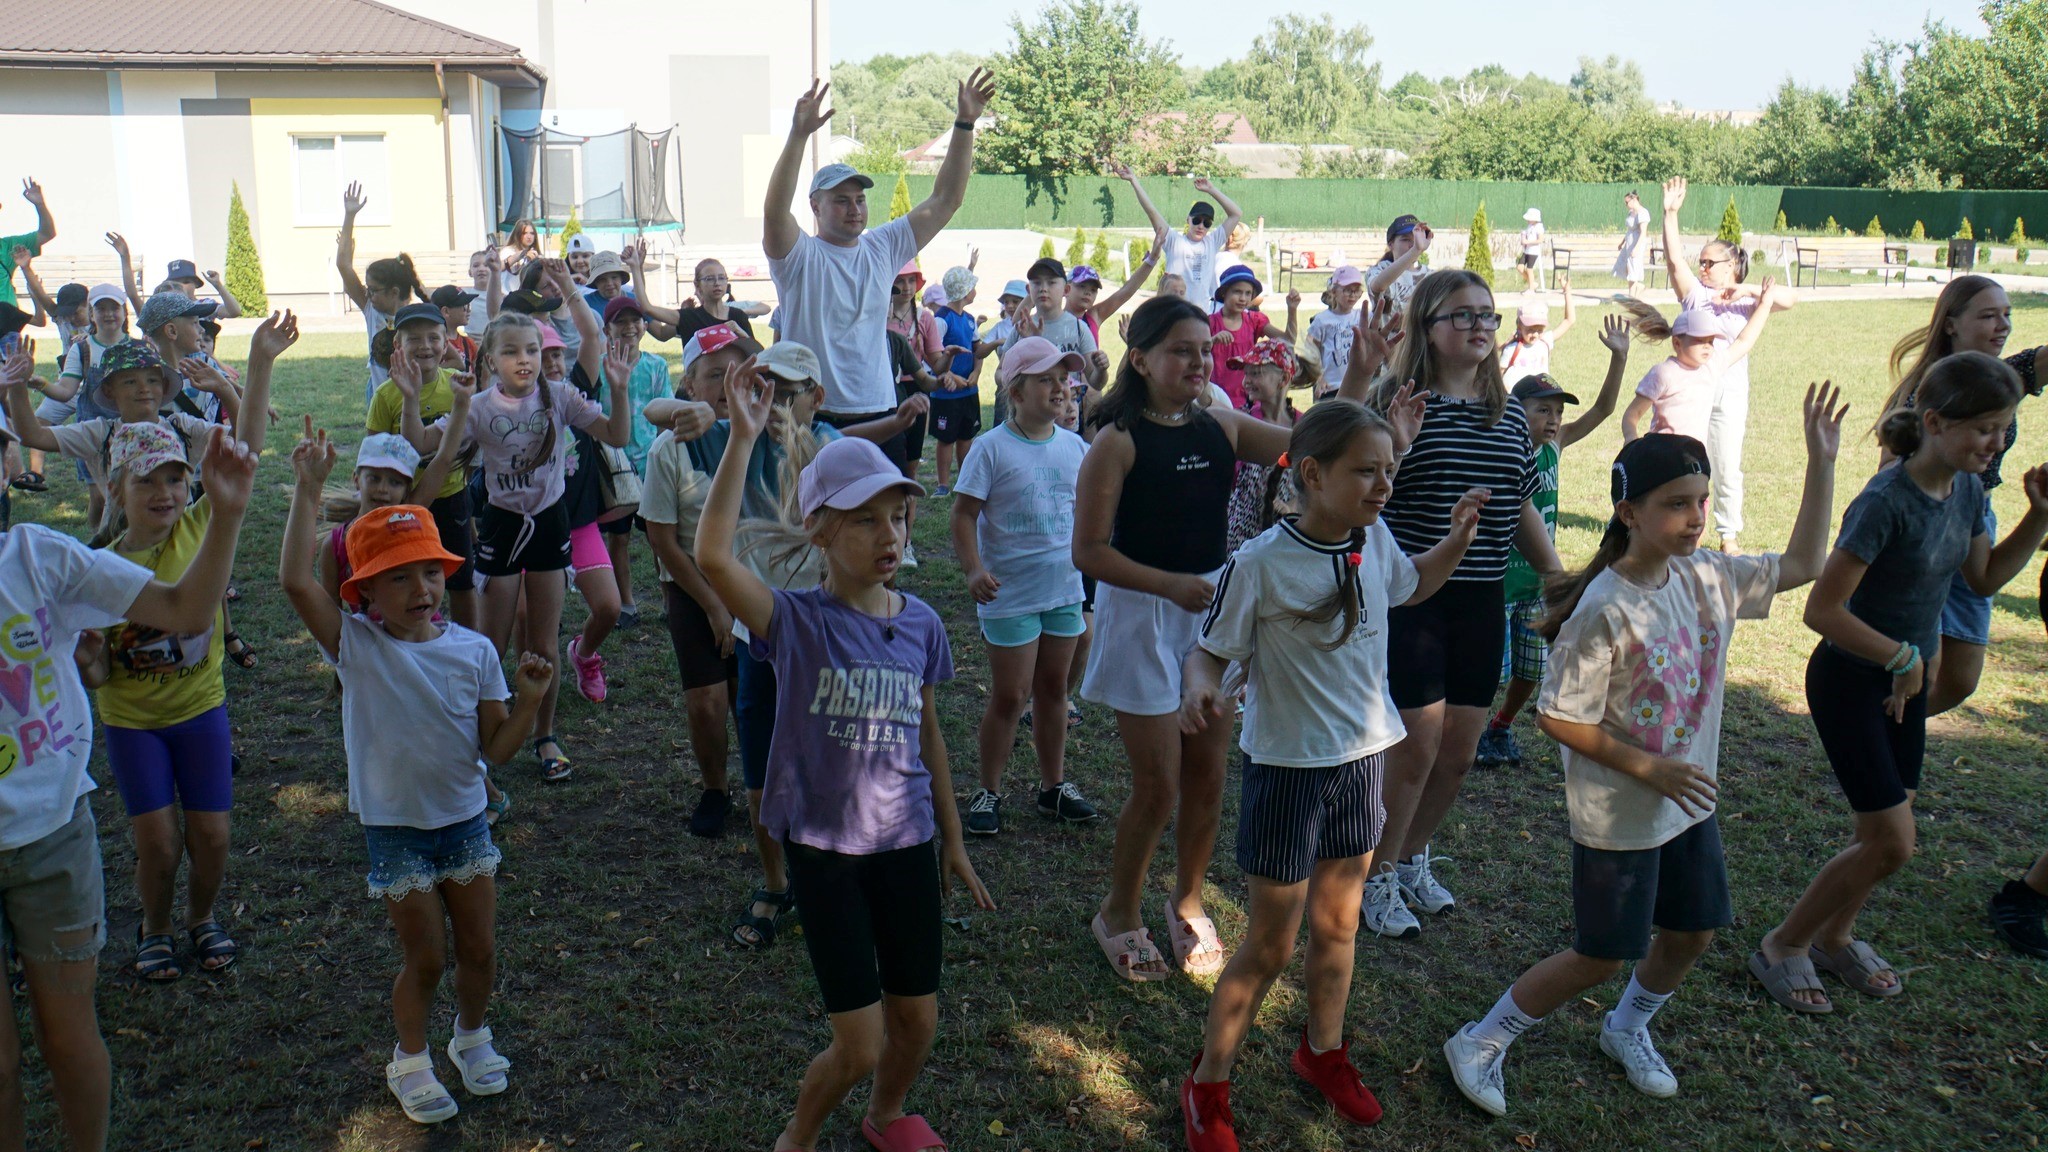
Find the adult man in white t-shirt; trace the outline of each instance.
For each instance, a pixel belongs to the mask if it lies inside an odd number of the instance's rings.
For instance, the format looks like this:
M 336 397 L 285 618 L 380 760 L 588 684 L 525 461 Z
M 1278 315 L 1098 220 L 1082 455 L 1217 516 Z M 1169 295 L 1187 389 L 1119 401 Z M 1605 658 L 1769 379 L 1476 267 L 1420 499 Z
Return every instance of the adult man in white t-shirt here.
M 1242 211 L 1231 199 L 1223 194 L 1204 176 L 1193 181 L 1195 189 L 1219 203 L 1225 214 L 1222 226 L 1215 227 L 1215 206 L 1204 200 L 1195 202 L 1189 211 L 1185 232 L 1169 232 L 1163 216 L 1151 202 L 1128 169 L 1118 165 L 1117 173 L 1130 181 L 1140 204 L 1157 232 L 1166 232 L 1163 266 L 1166 273 L 1180 276 L 1186 284 L 1186 297 L 1214 311 L 1221 305 L 1214 299 L 1221 270 L 1221 256 L 1228 238 L 1242 220 Z
M 764 211 L 764 247 L 780 300 L 777 328 L 780 338 L 798 341 L 817 353 L 825 396 L 818 417 L 839 428 L 895 414 L 898 408 L 886 330 L 891 286 L 899 269 L 936 236 L 960 207 L 971 171 L 975 121 L 995 91 L 990 72 L 978 68 L 959 84 L 957 113 L 949 148 L 929 197 L 906 216 L 868 232 L 866 191 L 874 182 L 846 164 L 831 164 L 815 173 L 808 190 L 816 235 L 804 233 L 790 209 L 808 139 L 827 124 L 833 113 L 823 106 L 829 86 L 815 83 L 796 104 L 790 134 L 769 182 Z M 905 445 L 900 434 L 881 447 L 900 467 Z

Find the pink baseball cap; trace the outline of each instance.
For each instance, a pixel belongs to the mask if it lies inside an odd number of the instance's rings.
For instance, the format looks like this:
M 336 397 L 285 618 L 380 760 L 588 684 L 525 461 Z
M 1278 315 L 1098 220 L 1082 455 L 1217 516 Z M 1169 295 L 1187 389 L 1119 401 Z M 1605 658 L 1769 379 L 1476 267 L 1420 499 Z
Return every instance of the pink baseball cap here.
M 1702 308 L 1682 310 L 1674 319 L 1671 326 L 1672 335 L 1699 338 L 1719 337 L 1721 333 L 1719 322 L 1710 310 Z
M 542 321 L 536 323 L 540 336 L 541 351 L 545 352 L 551 349 L 560 348 L 566 348 L 566 344 L 559 332 L 555 329 L 552 323 Z
M 921 484 L 904 476 L 875 443 L 855 437 L 844 437 L 825 443 L 798 479 L 801 513 L 807 518 L 823 508 L 842 510 L 857 509 L 880 493 L 900 487 L 920 497 L 926 493 Z
M 1339 266 L 1332 274 L 1329 283 L 1333 287 L 1360 284 L 1364 284 L 1364 277 L 1362 271 L 1354 265 Z
M 1000 382 L 1006 385 L 1020 375 L 1036 373 L 1058 366 L 1070 372 L 1078 372 L 1084 369 L 1084 360 L 1078 353 L 1062 351 L 1059 347 L 1042 337 L 1034 336 L 1019 340 L 1002 359 L 998 374 Z
M 729 325 L 720 323 L 707 326 L 696 331 L 685 344 L 682 354 L 682 366 L 686 371 L 701 357 L 718 351 L 738 341 L 739 333 Z

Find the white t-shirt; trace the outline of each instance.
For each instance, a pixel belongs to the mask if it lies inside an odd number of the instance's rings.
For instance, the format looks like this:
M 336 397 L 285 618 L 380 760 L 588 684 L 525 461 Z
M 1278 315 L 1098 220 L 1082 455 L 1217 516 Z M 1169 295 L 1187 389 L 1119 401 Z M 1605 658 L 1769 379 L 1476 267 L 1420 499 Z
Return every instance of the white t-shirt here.
M 863 232 L 853 247 L 838 247 L 801 231 L 789 254 L 768 263 L 780 300 L 777 314 L 779 338 L 803 343 L 817 355 L 825 397 L 820 409 L 835 414 L 861 414 L 895 410 L 897 403 L 886 332 L 891 287 L 897 271 L 916 255 L 917 244 L 907 216 Z
M 38 525 L 24 524 L 0 533 L 0 851 L 13 851 L 52 834 L 70 820 L 77 799 L 95 787 L 87 771 L 93 736 L 92 714 L 73 657 L 79 633 L 118 624 L 152 578 L 148 570 L 107 550 L 96 551 L 71 538 Z
M 1365 310 L 1361 305 L 1344 314 L 1328 309 L 1310 319 L 1307 336 L 1316 343 L 1319 352 L 1323 376 L 1322 389 L 1332 390 L 1341 385 L 1352 353 L 1353 330 L 1359 326 L 1365 315 Z
M 1510 337 L 1502 346 L 1500 357 L 1504 383 L 1511 389 L 1516 382 L 1523 378 L 1549 372 L 1554 338 L 1546 331 L 1530 344 L 1524 344 Z
M 110 451 L 113 432 L 121 422 L 117 417 L 101 417 L 51 427 L 49 431 L 58 444 L 60 454 L 83 462 L 93 484 L 105 486 L 110 468 Z M 179 434 L 186 444 L 188 462 L 195 471 L 200 467 L 216 424 L 181 411 L 159 416 L 158 421 Z
M 1186 284 L 1187 298 L 1214 311 L 1214 297 L 1221 271 L 1221 255 L 1229 238 L 1224 229 L 1218 226 L 1211 228 L 1200 242 L 1190 240 L 1183 231 L 1172 231 L 1168 233 L 1164 249 L 1163 264 L 1166 272 L 1181 276 Z
M 973 441 L 954 488 L 957 493 L 985 501 L 977 521 L 977 539 L 983 565 L 1002 583 L 995 601 L 976 605 L 979 618 L 998 619 L 1046 611 L 1081 602 L 1085 598 L 1081 576 L 1071 557 L 1077 475 L 1087 447 L 1077 434 L 1057 427 L 1046 441 L 1030 441 L 1007 422 Z
M 1540 256 L 1542 243 L 1546 233 L 1543 225 L 1532 223 L 1522 229 L 1520 235 L 1521 251 L 1526 256 Z
M 393 317 L 366 302 L 362 305 L 362 313 L 365 323 L 367 340 L 373 345 L 376 337 L 380 332 L 392 325 Z M 366 406 L 376 387 L 389 377 L 389 370 L 377 365 L 373 356 L 366 356 L 368 371 L 368 385 L 366 389 Z
M 1685 368 L 1674 358 L 1668 358 L 1652 367 L 1637 386 L 1637 394 L 1653 402 L 1650 432 L 1674 433 L 1695 438 L 1703 444 L 1707 442 L 1718 386 L 1725 373 L 1725 367 L 1715 361 L 1694 369 Z
M 1405 313 L 1408 302 L 1419 283 L 1427 274 L 1427 270 L 1418 265 L 1411 267 L 1400 275 L 1386 289 L 1392 310 L 1398 314 Z M 1374 279 L 1393 266 L 1392 259 L 1381 259 L 1365 274 L 1369 289 Z
M 467 316 L 463 329 L 463 333 L 474 339 L 481 339 L 487 329 L 490 318 L 487 299 L 482 290 L 478 290 L 479 294 L 468 306 Z
M 566 383 L 550 384 L 551 409 L 543 409 L 538 388 L 516 399 L 494 385 L 475 397 L 458 446 L 464 450 L 474 443 L 480 449 L 477 466 L 485 472 L 488 503 L 507 511 L 536 516 L 563 497 L 568 456 L 573 446 L 572 426 L 587 432 L 608 420 L 600 406 Z M 540 453 L 552 420 L 554 437 L 552 456 L 542 460 Z
M 450 622 L 433 641 L 401 642 L 364 616 L 344 613 L 334 663 L 343 685 L 343 730 L 348 772 L 349 807 L 364 825 L 438 829 L 473 818 L 484 810 L 487 794 L 480 752 L 477 713 L 480 701 L 504 701 L 510 696 L 497 654 L 488 638 Z
M 1241 749 L 1257 764 L 1279 767 L 1328 767 L 1349 763 L 1391 747 L 1407 734 L 1387 685 L 1387 625 L 1389 605 L 1405 603 L 1418 587 L 1419 573 L 1382 522 L 1366 527 L 1358 575 L 1359 622 L 1345 643 L 1332 652 L 1317 647 L 1341 633 L 1343 614 L 1320 625 L 1299 616 L 1317 609 L 1344 577 L 1351 545 L 1322 543 L 1300 534 L 1289 517 L 1241 546 L 1217 577 L 1215 601 L 1204 620 L 1198 644 L 1214 656 L 1246 665 L 1246 697 Z
M 1658 755 L 1685 761 L 1716 778 L 1728 643 L 1735 620 L 1767 618 L 1780 579 L 1777 554 L 1738 557 L 1702 550 L 1670 562 L 1669 577 L 1661 588 L 1649 588 L 1608 569 L 1595 577 L 1553 644 L 1537 707 L 1540 713 L 1565 722 L 1600 726 L 1613 737 Z M 1600 850 L 1629 851 L 1659 847 L 1706 817 L 1690 817 L 1674 802 L 1642 782 L 1564 748 L 1562 752 L 1572 836 L 1577 843 Z

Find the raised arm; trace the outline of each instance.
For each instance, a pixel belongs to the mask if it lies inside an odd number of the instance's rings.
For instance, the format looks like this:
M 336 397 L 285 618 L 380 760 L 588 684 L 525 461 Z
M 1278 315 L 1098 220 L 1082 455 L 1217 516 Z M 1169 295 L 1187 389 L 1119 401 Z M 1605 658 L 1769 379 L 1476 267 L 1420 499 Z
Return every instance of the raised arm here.
M 1777 591 L 1782 592 L 1810 583 L 1822 572 L 1827 556 L 1833 501 L 1833 473 L 1840 440 L 1840 429 L 1848 406 L 1840 403 L 1841 393 L 1829 381 L 1808 387 L 1803 408 L 1807 463 L 1801 501 L 1787 546 L 1780 558 Z
M 608 388 L 609 414 L 606 423 L 589 429 L 590 434 L 600 442 L 615 447 L 624 447 L 631 442 L 633 413 L 630 407 L 630 379 L 639 358 L 639 348 L 627 346 L 623 340 L 609 338 L 605 340 L 601 371 Z
M 38 225 L 36 236 L 36 245 L 38 249 L 54 240 L 57 234 L 57 230 L 40 184 L 32 178 L 23 178 L 23 198 L 35 207 Z
M 769 634 L 775 601 L 772 590 L 737 557 L 734 546 L 749 461 L 755 444 L 766 427 L 773 401 L 773 387 L 761 375 L 752 357 L 743 364 L 728 367 L 725 384 L 732 431 L 699 520 L 695 552 L 696 563 L 721 604 L 753 634 Z
M 504 291 L 501 254 L 497 246 L 493 245 L 486 248 L 486 264 L 487 282 L 484 289 L 486 304 L 486 322 L 499 314 L 502 308 Z
M 1153 228 L 1155 236 L 1154 252 L 1162 250 L 1171 227 L 1149 197 L 1138 178 L 1126 164 L 1113 161 L 1110 166 L 1112 173 L 1128 182 L 1139 205 Z
M 633 293 L 645 319 L 650 322 L 668 325 L 673 335 L 673 328 L 680 323 L 680 310 L 654 303 L 645 276 L 646 251 L 642 245 L 628 244 L 621 253 L 621 259 L 628 269 Z
M 425 505 L 437 499 L 450 473 L 454 471 L 459 454 L 451 443 L 449 451 L 437 451 L 427 456 L 423 467 L 409 488 L 409 494 L 415 503 Z M 451 373 L 448 380 L 451 396 L 451 404 L 447 419 L 449 428 L 460 429 L 467 425 L 470 404 L 475 392 L 472 375 L 465 373 Z
M 1417 224 L 1414 233 L 1416 239 L 1414 245 L 1390 261 L 1387 267 L 1376 272 L 1368 279 L 1367 294 L 1377 300 L 1381 295 L 1388 293 L 1401 276 L 1414 267 L 1433 241 L 1433 233 L 1426 224 Z
M 578 362 L 588 377 L 596 379 L 603 368 L 606 338 L 601 322 L 591 308 L 581 288 L 575 284 L 564 260 L 547 258 L 544 262 L 545 276 L 554 292 L 563 302 L 561 307 L 568 310 L 572 323 L 579 335 Z M 637 347 L 633 349 L 636 358 L 639 351 Z
M 1765 327 L 1774 308 L 1777 286 L 1774 279 L 1767 276 L 1761 282 L 1761 290 L 1758 301 L 1744 327 L 1728 348 L 1716 353 L 1716 360 L 1725 367 L 1738 362 L 1749 355 Z
M 56 302 L 47 292 L 39 274 L 34 269 L 32 256 L 25 247 L 17 245 L 12 254 L 14 264 L 21 272 L 35 307 L 31 325 L 42 327 L 57 310 Z
M 291 454 L 295 482 L 280 554 L 279 577 L 283 591 L 315 641 L 330 658 L 336 657 L 342 621 L 337 600 L 323 584 L 315 567 L 316 529 L 324 484 L 335 463 L 336 450 L 325 429 L 315 430 L 311 415 L 304 416 L 304 435 Z
M 1099 323 L 1105 322 L 1118 313 L 1141 289 L 1160 261 L 1166 233 L 1162 230 L 1155 232 L 1153 243 L 1135 267 L 1131 268 L 1125 282 L 1106 298 L 1099 299 L 1089 310 Z M 977 344 L 977 354 L 981 346 Z
M 2024 473 L 2023 486 L 2028 504 L 2024 516 L 2011 530 L 2005 540 L 1992 544 L 1989 534 L 1976 536 L 1962 571 L 1972 590 L 1983 596 L 1993 595 L 2022 571 L 2041 547 L 2044 536 L 2048 536 L 2048 465 L 2038 465 Z
M 256 458 L 218 426 L 213 430 L 200 473 L 212 510 L 198 553 L 175 586 L 155 581 L 145 586 L 128 610 L 128 619 L 166 632 L 197 633 L 211 626 L 231 577 L 235 548 L 253 486 Z
M 336 265 L 345 294 L 360 309 L 368 306 L 367 289 L 359 278 L 354 266 L 355 253 L 354 226 L 356 218 L 367 202 L 360 184 L 352 182 L 344 192 L 344 219 L 337 237 Z
M 1618 315 L 1607 317 L 1602 326 L 1601 343 L 1610 350 L 1608 371 L 1594 402 L 1579 416 L 1563 425 L 1560 432 L 1560 448 L 1568 448 L 1600 426 L 1613 412 L 1627 367 L 1630 329 L 1626 320 Z
M 929 244 L 945 226 L 961 206 L 972 169 L 974 125 L 996 90 L 992 74 L 987 68 L 977 68 L 959 84 L 956 117 L 947 154 L 935 179 L 931 195 L 909 212 L 910 225 L 919 250 Z
M 801 174 L 804 148 L 811 136 L 826 127 L 834 111 L 824 106 L 831 85 L 814 80 L 809 90 L 797 101 L 792 117 L 791 129 L 769 179 L 763 211 L 763 245 L 765 254 L 772 259 L 782 259 L 794 249 L 800 234 L 800 228 L 790 206 L 796 194 Z
M 122 234 L 111 231 L 105 234 L 105 239 L 118 255 L 121 284 L 135 313 L 139 315 L 143 302 L 139 289 L 139 282 L 133 264 L 130 248 Z
M 0 361 L 0 399 L 4 399 L 8 423 L 25 448 L 47 452 L 60 452 L 60 446 L 50 428 L 37 418 L 28 396 L 29 383 L 35 379 L 34 339 L 23 337 L 17 341 L 13 351 Z
M 1687 182 L 1683 176 L 1668 179 L 1663 186 L 1662 242 L 1667 273 L 1673 290 L 1681 302 L 1700 286 L 1698 279 L 1685 259 L 1679 225 L 1679 212 L 1686 198 Z
M 241 304 L 227 287 L 219 271 L 210 270 L 205 273 L 205 278 L 219 296 L 220 306 L 216 314 L 216 319 L 226 319 L 239 318 L 245 314 Z
M 1206 177 L 1196 177 L 1193 182 L 1195 189 L 1199 192 L 1214 199 L 1225 214 L 1220 227 L 1220 235 L 1227 241 L 1243 217 L 1242 210 L 1231 198 L 1224 194 Z
M 299 332 L 295 315 L 287 310 L 269 315 L 252 336 L 247 371 L 240 401 L 240 410 L 249 416 L 238 421 L 236 427 L 237 436 L 254 455 L 261 455 L 267 430 L 273 369 L 276 359 L 297 341 Z

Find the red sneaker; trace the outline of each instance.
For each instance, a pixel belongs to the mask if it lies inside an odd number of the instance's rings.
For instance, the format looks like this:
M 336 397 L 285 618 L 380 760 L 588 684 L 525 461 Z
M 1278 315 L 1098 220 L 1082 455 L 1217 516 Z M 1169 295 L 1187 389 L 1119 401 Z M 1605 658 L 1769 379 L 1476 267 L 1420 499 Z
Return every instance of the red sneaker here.
M 1382 1109 L 1372 1092 L 1364 1085 L 1358 1072 L 1348 1059 L 1348 1042 L 1333 1051 L 1319 1054 L 1312 1051 L 1304 1028 L 1301 1043 L 1291 1057 L 1290 1064 L 1294 1071 L 1317 1088 L 1341 1116 L 1355 1124 L 1372 1126 L 1382 1118 Z
M 1234 1131 L 1234 1121 L 1229 1100 L 1230 1082 L 1198 1083 L 1193 1078 L 1194 1069 L 1199 1067 L 1202 1054 L 1198 1052 L 1180 1094 L 1184 1117 L 1185 1135 L 1190 1152 L 1239 1152 L 1240 1145 Z

